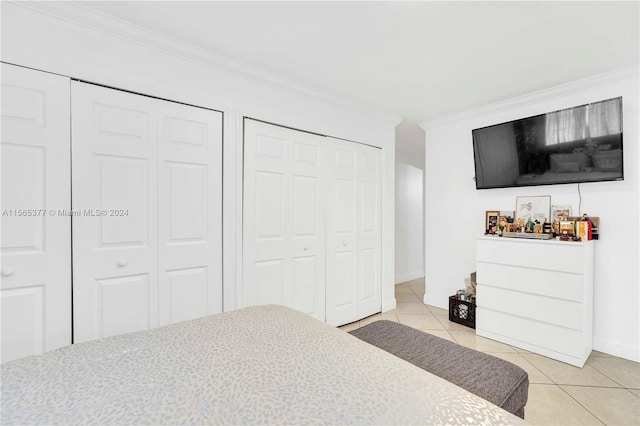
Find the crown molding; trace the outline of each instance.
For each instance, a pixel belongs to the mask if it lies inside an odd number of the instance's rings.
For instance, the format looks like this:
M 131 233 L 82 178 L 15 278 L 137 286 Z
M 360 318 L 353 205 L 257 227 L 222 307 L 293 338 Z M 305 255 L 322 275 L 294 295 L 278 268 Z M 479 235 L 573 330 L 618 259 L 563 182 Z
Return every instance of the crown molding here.
M 352 110 L 366 116 L 373 117 L 395 126 L 402 120 L 398 117 L 394 117 L 320 91 L 312 87 L 236 60 L 181 40 L 115 17 L 89 7 L 75 1 L 52 2 L 42 1 L 37 2 L 21 1 L 2 1 L 12 5 L 90 30 L 167 55 L 202 66 L 208 67 L 244 80 L 318 102 Z
M 599 74 L 549 88 L 523 95 L 513 98 L 464 111 L 443 117 L 430 120 L 421 123 L 418 125 L 426 131 L 432 128 L 482 116 L 487 114 L 498 113 L 539 103 L 549 101 L 584 92 L 593 89 L 615 84 L 624 81 L 633 79 L 640 80 L 640 65 L 631 66 L 608 72 Z

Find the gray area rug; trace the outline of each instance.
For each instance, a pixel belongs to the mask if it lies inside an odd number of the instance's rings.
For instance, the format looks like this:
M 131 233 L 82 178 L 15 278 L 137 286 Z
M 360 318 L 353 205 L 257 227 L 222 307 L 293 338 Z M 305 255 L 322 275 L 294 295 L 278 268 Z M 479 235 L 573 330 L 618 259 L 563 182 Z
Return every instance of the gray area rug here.
M 356 337 L 395 355 L 413 364 L 461 387 L 524 419 L 524 409 L 528 396 L 528 374 L 521 368 L 505 360 L 486 354 L 392 321 L 380 320 L 349 332 Z

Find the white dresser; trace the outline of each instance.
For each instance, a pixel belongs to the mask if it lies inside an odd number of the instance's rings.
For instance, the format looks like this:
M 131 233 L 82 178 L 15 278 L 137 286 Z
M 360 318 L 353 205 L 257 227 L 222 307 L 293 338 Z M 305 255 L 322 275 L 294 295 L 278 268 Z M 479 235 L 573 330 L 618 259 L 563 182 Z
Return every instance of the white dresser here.
M 553 240 L 532 240 L 491 237 L 479 237 L 477 241 L 477 295 L 476 334 L 577 366 L 582 368 L 592 349 L 593 295 L 593 264 L 594 242 L 564 242 Z

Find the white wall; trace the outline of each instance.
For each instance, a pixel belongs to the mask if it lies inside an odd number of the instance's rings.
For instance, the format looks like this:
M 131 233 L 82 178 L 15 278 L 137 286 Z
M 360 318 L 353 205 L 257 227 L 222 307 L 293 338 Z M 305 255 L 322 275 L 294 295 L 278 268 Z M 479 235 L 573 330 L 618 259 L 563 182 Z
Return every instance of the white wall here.
M 576 184 L 484 190 L 477 191 L 473 180 L 474 170 L 471 129 L 619 96 L 623 96 L 624 126 L 623 142 L 625 181 L 581 184 L 582 202 L 581 212 L 600 217 L 600 239 L 595 243 L 594 284 L 594 349 L 640 362 L 640 296 L 639 287 L 640 231 L 638 218 L 640 185 L 639 108 L 639 68 L 633 67 L 535 93 L 423 124 L 426 133 L 425 196 L 428 207 L 425 212 L 425 266 L 427 286 L 424 303 L 447 308 L 447 297 L 463 286 L 463 280 L 475 267 L 475 238 L 484 232 L 484 211 L 489 210 L 515 210 L 515 196 L 551 195 L 553 204 L 572 204 L 574 213 L 578 211 L 579 199 Z
M 382 284 L 383 310 L 395 309 L 394 284 L 394 172 L 395 158 L 394 139 L 397 120 L 365 111 L 302 86 L 229 61 L 202 50 L 104 16 L 70 2 L 2 2 L 2 61 L 124 89 L 224 111 L 224 185 L 223 206 L 224 297 L 225 311 L 236 306 L 236 289 L 241 283 L 241 234 L 242 117 L 247 116 L 300 129 L 383 147 L 382 228 Z
M 395 198 L 395 282 L 400 283 L 419 278 L 424 277 L 424 189 L 423 185 L 424 179 L 424 148 L 407 142 L 396 139 L 396 154 L 395 177 L 396 181 Z M 424 138 L 424 134 L 420 135 Z

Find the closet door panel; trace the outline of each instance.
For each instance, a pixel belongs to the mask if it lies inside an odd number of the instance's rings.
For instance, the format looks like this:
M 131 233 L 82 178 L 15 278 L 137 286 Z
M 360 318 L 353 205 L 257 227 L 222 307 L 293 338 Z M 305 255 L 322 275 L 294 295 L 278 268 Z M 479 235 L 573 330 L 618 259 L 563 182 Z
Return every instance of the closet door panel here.
M 260 282 L 257 287 L 256 304 L 276 304 L 292 306 L 290 299 L 289 288 L 285 285 L 287 284 L 286 269 L 286 265 L 284 259 L 274 259 L 255 262 L 255 274 L 260 278 Z
M 322 186 L 326 172 L 324 165 L 327 159 L 327 148 L 322 137 L 301 132 L 295 132 L 292 138 L 293 152 L 292 216 L 290 250 L 292 257 L 292 306 L 301 311 L 308 313 L 321 320 L 325 321 L 325 219 L 326 189 Z
M 255 230 L 257 241 L 261 243 L 260 245 L 267 249 L 271 246 L 275 245 L 280 250 L 284 250 L 284 243 L 286 236 L 285 221 L 287 214 L 286 209 L 288 188 L 285 181 L 286 177 L 284 173 L 269 171 L 256 171 L 254 184 L 255 192 L 254 205 L 257 212 L 255 224 Z
M 62 77 L 2 63 L 1 155 L 2 185 L 1 208 L 2 212 L 1 271 L 2 277 L 0 295 L 1 310 L 2 362 L 45 352 L 71 343 L 71 221 L 68 213 L 71 207 L 69 188 L 70 184 L 69 79 Z
M 291 295 L 291 274 L 289 244 L 291 229 L 289 222 L 291 208 L 292 170 L 291 159 L 292 147 L 283 129 L 245 119 L 245 151 L 244 156 L 245 166 L 244 189 L 244 228 L 243 259 L 244 263 L 243 286 L 243 306 L 263 304 L 277 304 L 292 306 Z
M 318 311 L 318 304 L 323 304 L 324 301 L 320 299 L 323 293 L 318 282 L 317 277 L 320 273 L 318 263 L 318 255 L 311 255 L 309 256 L 298 256 L 293 259 L 292 286 L 292 305 L 297 307 L 301 312 L 314 312 Z
M 221 184 L 222 114 L 214 111 L 170 102 L 157 100 L 158 117 L 158 213 L 159 257 L 160 274 L 159 281 L 159 320 L 162 325 L 222 312 L 222 288 L 221 207 L 222 191 Z
M 111 336 L 125 333 L 135 330 L 144 330 L 152 327 L 150 320 L 150 303 L 145 303 L 150 297 L 151 285 L 148 274 L 139 274 L 141 275 L 126 276 L 114 278 L 97 280 L 98 286 L 98 304 L 94 307 L 98 312 L 98 321 L 97 328 L 102 336 Z
M 156 113 L 153 99 L 79 82 L 72 82 L 72 98 L 73 210 L 78 213 L 73 218 L 74 296 L 74 341 L 79 342 L 158 326 L 157 193 L 157 180 Z
M 321 137 L 252 120 L 245 119 L 244 184 L 243 281 L 242 306 L 269 303 L 282 304 L 309 314 L 324 321 L 324 275 L 325 269 L 324 214 L 322 209 L 325 191 L 321 184 L 323 172 L 322 161 L 327 156 Z
M 31 355 L 43 354 L 46 350 L 45 293 L 44 295 L 45 285 L 36 285 L 29 287 L 22 287 L 10 288 L 5 285 L 1 292 L 2 314 L 2 352 L 1 361 L 5 362 Z M 69 335 L 69 340 L 66 344 L 72 342 Z
M 358 183 L 359 187 L 358 196 L 358 261 L 359 265 L 358 282 L 358 317 L 361 318 L 381 311 L 381 177 L 381 150 L 360 144 L 359 149 Z
M 208 315 L 210 305 L 209 297 L 210 299 L 209 289 L 210 283 L 209 278 L 210 272 L 207 267 L 198 267 L 194 268 L 183 268 L 175 270 L 164 271 L 166 275 L 164 284 L 161 279 L 160 296 L 161 300 L 160 311 L 161 313 L 160 322 L 174 323 Z
M 358 270 L 357 247 L 357 164 L 358 152 L 357 144 L 333 140 L 331 160 L 328 165 L 330 173 L 328 181 L 330 197 L 327 209 L 329 213 L 327 219 L 327 278 L 326 282 L 327 294 L 327 323 L 334 325 L 339 325 L 355 321 L 358 315 L 357 306 L 357 290 Z
M 137 158 L 131 158 L 115 155 L 94 154 L 95 185 L 93 189 L 95 190 L 96 222 L 99 228 L 98 246 L 105 248 L 111 247 L 123 249 L 127 247 L 134 248 L 142 248 L 148 245 L 150 234 L 153 230 L 149 229 L 150 206 L 149 181 L 149 170 L 150 165 L 147 159 Z M 81 214 L 86 215 L 93 213 L 91 207 L 87 207 L 87 211 L 83 210 Z M 102 210 L 107 210 L 106 214 L 102 215 Z
M 30 216 L 22 216 L 12 215 L 10 210 L 27 208 L 36 209 L 45 209 L 46 185 L 45 181 L 46 165 L 46 146 L 30 146 L 19 143 L 9 143 L 10 138 L 4 129 L 2 145 L 2 173 L 3 177 L 2 200 L 2 208 L 5 213 L 2 217 L 2 251 L 8 253 L 26 250 L 36 253 L 44 253 L 46 215 L 39 214 Z M 23 190 L 17 190 L 16 185 L 21 185 Z
M 319 212 L 318 199 L 320 190 L 319 185 L 318 178 L 301 175 L 295 175 L 293 178 L 293 212 L 292 210 L 293 219 L 292 230 L 294 238 L 301 240 L 308 238 L 317 238 L 318 233 L 318 229 L 317 225 Z
M 354 293 L 356 289 L 357 275 L 357 260 L 353 249 L 352 250 L 338 251 L 333 253 L 332 275 L 333 281 L 331 284 L 334 288 L 334 309 L 343 309 L 348 310 L 352 315 L 357 315 L 356 304 L 356 296 Z

